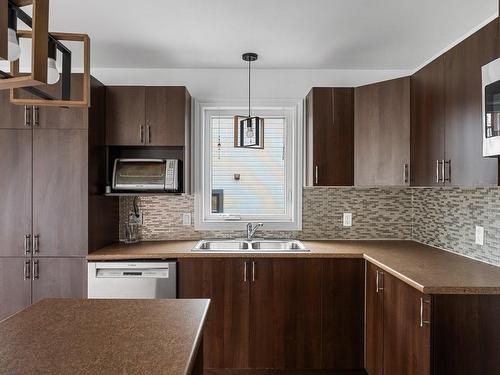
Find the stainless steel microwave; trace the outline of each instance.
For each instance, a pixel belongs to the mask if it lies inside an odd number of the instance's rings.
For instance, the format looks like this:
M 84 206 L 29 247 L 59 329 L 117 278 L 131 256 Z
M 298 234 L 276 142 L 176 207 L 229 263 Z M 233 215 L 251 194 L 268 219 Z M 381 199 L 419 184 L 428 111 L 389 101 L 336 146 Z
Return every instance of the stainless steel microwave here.
M 113 171 L 112 184 L 113 191 L 168 191 L 175 192 L 179 191 L 180 185 L 180 161 L 176 159 L 132 159 L 115 159 Z
M 482 67 L 482 122 L 483 144 L 483 157 L 489 157 L 500 155 L 500 58 Z

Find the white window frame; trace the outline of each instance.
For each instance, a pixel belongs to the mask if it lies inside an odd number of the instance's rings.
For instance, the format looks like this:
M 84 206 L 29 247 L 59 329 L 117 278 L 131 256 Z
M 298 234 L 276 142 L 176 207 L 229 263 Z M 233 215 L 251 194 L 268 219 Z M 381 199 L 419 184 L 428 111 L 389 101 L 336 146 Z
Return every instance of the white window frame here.
M 230 114 L 244 114 L 248 112 L 247 102 L 243 100 L 204 101 L 200 102 L 194 99 L 194 129 L 193 133 L 194 157 L 195 224 L 195 230 L 243 230 L 248 222 L 264 222 L 266 230 L 302 230 L 303 154 L 304 100 L 252 100 L 252 112 L 269 116 L 285 117 L 287 122 L 285 150 L 285 156 L 287 196 L 287 212 L 283 215 L 237 215 L 217 214 L 211 213 L 211 146 L 211 137 L 209 123 L 210 116 Z

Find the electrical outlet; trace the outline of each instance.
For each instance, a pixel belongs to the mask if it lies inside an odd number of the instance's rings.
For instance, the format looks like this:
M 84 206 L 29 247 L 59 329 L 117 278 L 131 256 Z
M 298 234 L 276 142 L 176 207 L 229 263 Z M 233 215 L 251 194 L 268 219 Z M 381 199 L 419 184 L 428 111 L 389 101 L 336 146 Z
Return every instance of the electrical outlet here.
M 191 213 L 183 213 L 182 216 L 182 225 L 186 226 L 190 226 L 191 224 Z
M 475 230 L 475 243 L 478 245 L 483 246 L 484 244 L 484 227 L 476 225 Z
M 139 212 L 137 216 L 136 215 L 134 211 L 130 211 L 129 214 L 129 223 L 132 224 L 142 225 L 143 223 L 143 216 L 142 212 Z
M 346 227 L 351 227 L 352 225 L 352 213 L 343 213 L 343 226 Z

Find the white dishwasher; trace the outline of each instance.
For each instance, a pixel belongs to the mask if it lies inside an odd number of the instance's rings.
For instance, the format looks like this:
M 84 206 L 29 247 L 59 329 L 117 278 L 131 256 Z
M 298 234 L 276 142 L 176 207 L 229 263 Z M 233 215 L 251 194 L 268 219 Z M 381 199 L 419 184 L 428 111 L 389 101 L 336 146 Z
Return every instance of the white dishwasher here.
M 155 299 L 176 298 L 176 262 L 172 261 L 144 262 L 134 261 L 121 261 L 117 262 L 88 262 L 88 298 L 93 299 Z

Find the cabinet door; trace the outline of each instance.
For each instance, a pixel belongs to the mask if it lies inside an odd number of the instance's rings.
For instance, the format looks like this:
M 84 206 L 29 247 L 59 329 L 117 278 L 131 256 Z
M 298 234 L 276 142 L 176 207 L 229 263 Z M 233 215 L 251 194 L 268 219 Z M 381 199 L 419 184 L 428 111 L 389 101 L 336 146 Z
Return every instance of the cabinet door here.
M 384 273 L 371 263 L 367 262 L 366 265 L 366 323 L 365 346 L 365 366 L 366 370 L 369 375 L 383 375 L 383 347 L 384 343 L 383 336 L 384 332 L 383 309 L 383 304 L 384 298 L 383 291 Z
M 88 156 L 88 132 L 84 130 L 70 130 L 37 129 L 33 130 L 33 225 L 34 243 L 37 242 L 40 256 L 86 256 L 88 247 L 88 183 L 88 168 L 87 164 Z
M 321 369 L 321 270 L 322 264 L 321 260 L 290 259 L 255 259 L 250 260 L 249 279 L 251 283 L 250 292 L 250 354 L 249 362 L 250 368 L 299 369 Z
M 87 263 L 85 258 L 33 258 L 32 276 L 33 278 L 33 303 L 46 298 L 87 298 Z
M 444 113 L 444 57 L 440 56 L 411 77 L 411 169 L 410 181 L 413 186 L 426 186 L 443 185 L 442 181 L 438 182 L 437 169 L 437 160 L 445 160 L 444 145 L 445 130 Z
M 28 122 L 30 119 L 29 113 L 26 113 L 26 109 L 25 106 L 14 105 L 10 103 L 10 90 L 0 90 L 0 128 L 27 128 L 29 124 Z
M 249 284 L 248 279 L 244 274 L 246 260 L 225 258 L 226 259 L 180 259 L 179 264 L 179 298 L 210 298 L 211 302 L 204 330 L 203 347 L 205 368 L 248 368 L 248 338 Z
M 313 150 L 312 176 L 314 186 L 353 186 L 354 174 L 354 112 L 353 107 L 354 103 L 353 88 L 314 88 L 308 96 L 309 105 L 308 122 L 312 122 L 312 146 Z
M 322 368 L 340 370 L 362 370 L 364 362 L 364 292 L 365 268 L 363 259 L 333 259 L 331 260 L 322 260 L 323 269 L 322 283 L 323 287 L 322 298 L 323 303 L 322 310 Z
M 88 129 L 88 108 L 69 107 L 35 106 L 33 110 L 33 126 L 43 128 L 66 129 Z M 72 74 L 71 85 L 71 96 L 72 100 L 81 100 L 82 98 L 83 74 Z M 61 87 L 62 79 L 57 84 L 51 85 L 44 85 L 43 90 L 57 98 L 61 98 Z
M 145 122 L 145 87 L 135 86 L 108 86 L 106 96 L 106 143 L 109 145 L 138 145 L 145 144 L 146 137 Z
M 383 364 L 384 374 L 415 375 L 430 375 L 430 327 L 427 321 L 430 321 L 431 309 L 430 297 L 423 294 L 407 284 L 388 274 L 384 274 L 384 335 Z
M 25 256 L 25 244 L 26 236 L 31 234 L 31 188 L 32 164 L 31 149 L 32 139 L 31 130 L 0 129 L 0 170 L 2 174 L 0 181 L 0 256 Z
M 410 77 L 397 79 L 355 88 L 355 164 L 354 168 L 355 176 L 355 186 L 405 186 L 409 184 L 410 138 Z
M 167 87 L 156 86 L 152 87 L 147 87 L 145 92 L 146 98 L 146 144 L 154 146 L 184 146 L 185 142 L 186 112 L 186 91 L 185 87 Z
M 451 184 L 457 186 L 475 186 L 498 185 L 498 158 L 482 158 L 482 133 L 480 128 L 482 113 L 482 90 L 481 67 L 498 57 L 498 38 L 497 31 L 498 21 L 497 19 L 486 26 L 450 50 L 445 55 L 445 118 L 446 122 L 445 153 L 445 160 L 452 160 L 449 167 L 452 171 L 447 172 Z
M 0 258 L 0 320 L 1 320 L 30 305 L 31 299 L 31 281 L 29 276 L 30 266 L 29 258 Z

